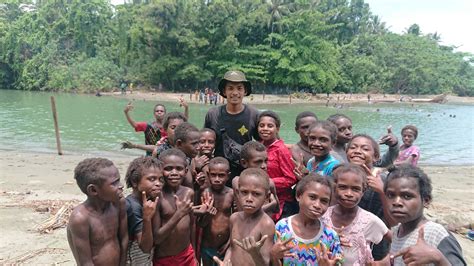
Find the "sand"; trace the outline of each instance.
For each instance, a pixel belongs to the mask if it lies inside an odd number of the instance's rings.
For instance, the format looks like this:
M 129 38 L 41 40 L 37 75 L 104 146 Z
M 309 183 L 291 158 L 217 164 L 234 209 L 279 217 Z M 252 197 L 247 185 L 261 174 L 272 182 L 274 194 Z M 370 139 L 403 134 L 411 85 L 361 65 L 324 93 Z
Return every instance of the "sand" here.
M 35 211 L 32 205 L 39 206 L 38 201 L 57 200 L 66 202 L 74 200 L 81 201 L 85 199 L 75 183 L 73 177 L 73 170 L 79 161 L 90 156 L 85 155 L 67 155 L 59 156 L 55 154 L 23 153 L 12 151 L 0 150 L 0 237 L 0 264 L 49 264 L 74 265 L 74 259 L 68 246 L 65 228 L 60 228 L 48 234 L 40 234 L 33 229 L 51 215 L 42 207 Z M 454 223 L 465 224 L 474 222 L 474 200 L 472 196 L 474 181 L 474 166 L 458 166 L 454 167 L 438 166 L 422 166 L 432 179 L 434 184 L 434 202 L 426 212 L 429 218 L 442 223 Z M 474 242 L 467 239 L 461 235 L 455 234 L 463 249 L 464 255 L 469 265 L 474 265 Z M 123 178 L 129 163 L 134 158 L 123 156 L 117 156 L 110 159 L 116 164 Z

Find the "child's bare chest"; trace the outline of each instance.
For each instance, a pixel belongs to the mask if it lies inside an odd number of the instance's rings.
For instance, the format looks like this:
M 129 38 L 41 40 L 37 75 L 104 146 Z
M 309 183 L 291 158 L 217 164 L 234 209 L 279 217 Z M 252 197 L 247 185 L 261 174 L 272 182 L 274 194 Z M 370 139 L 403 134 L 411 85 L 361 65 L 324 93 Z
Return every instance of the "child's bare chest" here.
M 117 208 L 109 208 L 104 214 L 99 216 L 91 215 L 89 220 L 90 228 L 90 234 L 91 244 L 95 244 L 99 245 L 106 242 L 113 240 L 114 241 L 117 239 L 119 227 L 119 214 Z

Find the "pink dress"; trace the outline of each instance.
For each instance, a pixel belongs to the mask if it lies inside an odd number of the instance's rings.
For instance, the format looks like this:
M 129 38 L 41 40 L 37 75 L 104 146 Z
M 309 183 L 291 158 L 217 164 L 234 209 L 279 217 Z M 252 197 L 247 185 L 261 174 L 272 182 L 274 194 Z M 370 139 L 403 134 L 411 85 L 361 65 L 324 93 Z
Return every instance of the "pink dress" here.
M 407 148 L 406 149 L 405 145 L 401 145 L 400 148 L 399 155 L 396 161 L 396 162 L 400 162 L 404 161 L 410 157 L 411 156 L 413 156 L 412 165 L 415 166 L 416 166 L 420 156 L 420 150 L 418 146 L 413 145 Z
M 343 265 L 365 265 L 373 261 L 373 258 L 371 253 L 372 249 L 372 244 L 378 244 L 383 238 L 383 237 L 389 230 L 382 220 L 373 214 L 357 206 L 358 210 L 356 216 L 350 225 L 346 227 L 342 230 L 342 233 L 352 246 L 350 247 L 342 247 L 344 259 Z M 330 206 L 321 219 L 327 226 L 340 232 L 341 230 L 333 225 L 331 217 L 333 211 L 336 206 Z

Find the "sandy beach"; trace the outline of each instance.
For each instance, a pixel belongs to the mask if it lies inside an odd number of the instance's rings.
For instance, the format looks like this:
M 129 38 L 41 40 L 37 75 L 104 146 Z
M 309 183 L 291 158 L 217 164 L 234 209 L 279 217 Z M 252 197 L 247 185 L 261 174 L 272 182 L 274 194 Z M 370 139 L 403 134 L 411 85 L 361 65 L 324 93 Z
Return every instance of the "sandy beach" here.
M 59 156 L 55 154 L 23 153 L 12 151 L 0 150 L 0 215 L 1 219 L 0 264 L 47 264 L 74 265 L 74 259 L 68 247 L 65 228 L 60 228 L 48 233 L 40 233 L 35 229 L 52 215 L 48 210 L 55 212 L 63 205 L 75 205 L 85 198 L 73 180 L 73 171 L 78 162 L 90 156 L 86 155 L 67 155 Z M 433 180 L 434 190 L 434 202 L 426 212 L 428 218 L 443 224 L 460 225 L 474 222 L 474 200 L 472 196 L 474 181 L 474 166 L 458 166 L 454 167 L 438 166 L 422 166 Z M 474 265 L 474 242 L 459 234 L 455 234 L 463 249 L 463 253 L 469 265 Z M 122 181 L 129 163 L 134 157 L 118 156 L 110 158 L 120 170 Z

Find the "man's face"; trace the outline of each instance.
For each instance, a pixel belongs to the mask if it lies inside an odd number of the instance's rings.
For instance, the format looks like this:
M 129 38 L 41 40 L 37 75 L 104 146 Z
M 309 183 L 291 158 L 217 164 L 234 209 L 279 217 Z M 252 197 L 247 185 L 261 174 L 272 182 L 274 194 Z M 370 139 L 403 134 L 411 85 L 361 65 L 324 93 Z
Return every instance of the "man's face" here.
M 225 86 L 224 89 L 224 95 L 226 96 L 228 104 L 237 105 L 242 104 L 243 98 L 246 94 L 246 90 L 243 82 L 233 82 L 227 81 Z

